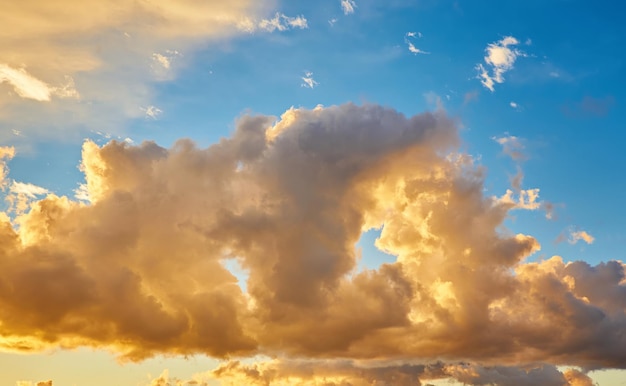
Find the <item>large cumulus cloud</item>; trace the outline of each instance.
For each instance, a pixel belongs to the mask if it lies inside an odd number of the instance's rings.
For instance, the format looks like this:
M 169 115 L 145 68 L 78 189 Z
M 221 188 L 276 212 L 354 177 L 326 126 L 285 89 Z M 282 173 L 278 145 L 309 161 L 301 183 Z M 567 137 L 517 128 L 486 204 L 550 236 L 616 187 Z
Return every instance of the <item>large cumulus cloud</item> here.
M 334 376 L 356 374 L 369 384 L 380 374 L 381 382 L 399 368 L 408 382 L 449 376 L 468 383 L 529 384 L 545 378 L 545 384 L 576 384 L 585 374 L 557 371 L 556 364 L 587 368 L 623 367 L 626 362 L 624 264 L 614 261 L 591 266 L 583 262 L 565 263 L 559 256 L 531 264 L 524 260 L 541 247 L 532 236 L 507 232 L 502 226 L 511 204 L 483 194 L 483 170 L 459 152 L 456 124 L 441 111 L 409 117 L 376 105 L 348 105 L 288 110 L 281 118 L 249 116 L 239 119 L 234 134 L 203 150 L 188 140 L 180 140 L 169 150 L 147 142 L 137 147 L 115 141 L 100 147 L 88 141 L 83 147 L 83 167 L 90 204 L 52 195 L 31 203 L 30 209 L 11 221 L 4 215 L 0 235 L 0 347 L 13 350 L 31 350 L 54 346 L 72 347 L 82 345 L 108 348 L 131 360 L 160 353 L 183 354 L 202 353 L 217 357 L 258 355 L 324 361 Z M 398 259 L 377 269 L 357 271 L 355 244 L 364 230 L 383 227 L 377 246 Z M 233 258 L 248 273 L 245 291 L 237 283 L 237 278 L 224 267 Z M 232 362 L 220 372 L 237 379 L 243 367 Z M 349 370 L 345 360 L 357 360 L 369 370 Z

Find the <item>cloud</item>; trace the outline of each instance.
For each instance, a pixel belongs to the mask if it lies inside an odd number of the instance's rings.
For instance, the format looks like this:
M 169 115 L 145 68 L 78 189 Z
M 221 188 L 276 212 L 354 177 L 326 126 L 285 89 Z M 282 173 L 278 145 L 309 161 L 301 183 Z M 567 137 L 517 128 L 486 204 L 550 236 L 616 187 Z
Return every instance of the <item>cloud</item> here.
M 152 58 L 153 62 L 151 67 L 154 75 L 158 80 L 168 80 L 172 78 L 173 74 L 172 72 L 173 68 L 172 69 L 173 62 L 176 58 L 181 56 L 180 52 L 173 50 L 167 50 L 162 53 L 153 53 Z
M 46 189 L 29 183 L 24 183 L 13 181 L 13 182 L 10 188 L 10 192 L 16 194 L 24 195 L 30 198 L 34 199 L 38 196 L 47 194 L 50 192 Z
M 348 15 L 354 13 L 355 9 L 357 6 L 355 1 L 353 0 L 341 0 L 341 7 L 345 15 Z
M 427 52 L 415 47 L 411 42 L 408 42 L 408 48 L 411 53 L 418 54 L 430 54 L 430 52 Z
M 245 20 L 265 20 L 265 29 L 282 31 L 286 28 L 306 28 L 306 20 L 302 17 L 289 17 L 279 14 L 277 24 L 266 17 L 276 3 L 270 0 L 257 1 L 237 0 L 226 2 L 214 0 L 160 0 L 149 2 L 121 1 L 113 8 L 97 0 L 88 0 L 77 3 L 72 0 L 60 0 L 53 3 L 6 2 L 0 21 L 4 31 L 0 33 L 0 87 L 12 91 L 0 93 L 0 104 L 4 107 L 0 115 L 0 122 L 11 122 L 14 128 L 30 135 L 47 136 L 60 136 L 63 130 L 82 130 L 92 125 L 107 131 L 122 134 L 125 120 L 143 117 L 139 107 L 152 104 L 154 82 L 171 80 L 180 66 L 190 55 L 183 55 L 211 42 L 232 37 L 242 33 L 238 26 Z M 12 140 L 9 133 L 0 133 L 0 139 Z M 179 53 L 175 64 L 172 55 L 173 51 Z
M 442 363 L 436 363 L 429 365 L 394 364 L 386 365 L 375 364 L 369 365 L 349 360 L 273 360 L 248 364 L 244 364 L 238 361 L 231 361 L 224 363 L 214 370 L 208 373 L 209 378 L 217 380 L 224 386 L 244 384 L 254 386 L 269 385 L 299 385 L 304 386 L 327 385 L 347 385 L 360 386 L 393 384 L 399 386 L 420 385 L 420 379 L 437 378 L 445 375 Z
M 208 386 L 207 382 L 200 381 L 193 379 L 186 381 L 173 377 L 169 377 L 169 370 L 165 369 L 158 377 L 151 380 L 147 386 Z
M 308 72 L 305 72 L 305 76 L 301 78 L 303 82 L 300 86 L 307 88 L 313 88 L 320 84 L 312 78 L 313 74 L 314 73 L 306 71 Z
M 49 102 L 52 96 L 56 96 L 60 98 L 78 98 L 79 94 L 75 87 L 74 81 L 70 76 L 65 76 L 65 83 L 57 87 L 51 86 L 29 74 L 24 68 L 16 69 L 4 64 L 0 64 L 0 84 L 5 83 L 10 85 L 18 96 L 24 99 L 29 99 L 41 102 Z
M 568 242 L 571 244 L 575 244 L 579 241 L 583 241 L 588 244 L 592 244 L 595 240 L 596 239 L 587 232 L 581 230 L 577 231 L 571 230 L 570 233 Z
M 15 155 L 15 148 L 7 146 L 0 146 L 0 189 L 4 190 L 6 189 L 7 181 L 6 179 L 8 174 L 8 170 L 6 162 L 12 159 Z
M 519 186 L 516 186 L 517 190 L 518 190 L 517 195 L 518 195 L 517 200 L 514 196 L 515 194 L 512 190 L 508 189 L 503 197 L 497 198 L 498 203 L 509 206 L 513 209 L 534 210 L 541 209 L 542 203 L 538 201 L 539 195 L 539 190 L 538 188 L 522 190 Z
M 28 209 L 30 202 L 38 198 L 38 196 L 46 195 L 51 192 L 45 188 L 28 183 L 13 181 L 9 189 L 9 194 L 4 198 L 9 204 L 9 212 L 13 212 L 17 214 L 22 214 Z
M 545 365 L 537 367 L 522 368 L 498 366 L 490 367 L 483 367 L 471 365 L 458 365 L 456 366 L 449 366 L 446 370 L 451 373 L 456 380 L 464 384 L 475 385 L 521 386 L 531 386 L 535 385 L 554 386 L 563 386 L 592 385 L 590 378 L 581 372 L 574 370 L 567 370 L 564 374 L 552 365 Z
M 569 369 L 564 372 L 564 376 L 568 383 L 572 386 L 594 386 L 596 385 L 591 378 L 582 372 L 576 369 Z
M 484 61 L 487 68 L 481 64 L 477 64 L 476 68 L 479 72 L 478 79 L 480 79 L 483 86 L 493 92 L 495 83 L 504 83 L 504 74 L 512 69 L 516 60 L 520 56 L 525 56 L 525 53 L 513 47 L 519 44 L 518 40 L 510 35 L 496 42 L 488 44 L 485 50 L 486 54 Z M 489 72 L 490 68 L 491 74 Z
M 539 188 L 527 189 L 522 189 L 524 178 L 524 172 L 520 164 L 527 159 L 527 155 L 523 152 L 525 148 L 523 139 L 519 137 L 508 135 L 501 137 L 492 137 L 492 139 L 501 145 L 504 154 L 510 157 L 516 164 L 516 173 L 509 178 L 512 189 L 508 189 L 503 196 L 495 199 L 501 204 L 509 206 L 511 210 L 519 209 L 526 210 L 535 210 L 540 209 L 544 211 L 546 219 L 554 219 L 555 205 L 548 201 L 539 201 Z
M 149 106 L 147 108 L 143 109 L 142 109 L 145 113 L 145 117 L 148 118 L 155 120 L 162 114 L 162 110 L 158 108 L 155 106 Z
M 265 19 L 261 20 L 258 24 L 258 28 L 265 31 L 269 32 L 278 31 L 285 31 L 289 29 L 294 28 L 304 29 L 308 28 L 307 20 L 303 16 L 291 17 L 285 15 L 280 13 L 276 13 L 272 19 Z
M 502 146 L 502 150 L 504 154 L 510 157 L 516 161 L 520 161 L 526 159 L 526 156 L 524 152 L 525 147 L 521 138 L 512 135 L 508 135 L 503 137 L 492 137 L 492 139 Z
M 414 54 L 430 54 L 430 52 L 427 52 L 420 49 L 416 47 L 410 39 L 413 39 L 417 37 L 421 38 L 422 34 L 419 32 L 407 32 L 404 39 L 406 44 L 407 44 L 409 52 L 413 53 Z
M 0 83 L 8 83 L 13 87 L 16 94 L 25 99 L 31 99 L 39 101 L 49 101 L 52 93 L 50 87 L 45 83 L 29 74 L 23 69 L 14 69 L 4 64 L 0 64 Z
M 440 110 L 407 117 L 394 110 L 375 105 L 346 105 L 287 110 L 281 117 L 245 116 L 238 120 L 232 135 L 204 149 L 185 139 L 166 149 L 148 141 L 136 146 L 116 140 L 102 146 L 87 141 L 83 146 L 82 165 L 89 203 L 51 194 L 31 201 L 27 210 L 10 221 L 6 213 L 0 218 L 0 349 L 30 351 L 56 347 L 90 346 L 112 350 L 125 360 L 138 360 L 158 354 L 187 355 L 200 353 L 219 358 L 267 356 L 279 361 L 264 365 L 225 364 L 210 376 L 231 379 L 233 384 L 267 384 L 266 377 L 275 376 L 283 382 L 314 379 L 365 385 L 397 379 L 397 384 L 452 377 L 476 384 L 551 380 L 575 379 L 555 370 L 556 365 L 596 368 L 623 367 L 626 355 L 625 320 L 626 279 L 624 264 L 615 260 L 592 265 L 577 261 L 565 263 L 559 256 L 530 263 L 527 258 L 542 248 L 533 236 L 508 232 L 503 225 L 515 205 L 531 207 L 538 202 L 536 190 L 527 190 L 508 202 L 485 196 L 484 171 L 467 154 L 458 153 L 459 137 L 455 121 Z M 375 247 L 397 258 L 375 269 L 358 270 L 355 246 L 363 231 L 382 229 Z M 226 267 L 232 259 L 248 274 L 244 287 Z
M 305 386 L 328 385 L 351 385 L 355 386 L 386 385 L 402 386 L 421 385 L 434 379 L 444 379 L 451 383 L 455 381 L 468 385 L 529 386 L 535 385 L 556 386 L 582 386 L 592 385 L 590 377 L 577 370 L 571 369 L 561 372 L 554 365 L 542 364 L 530 365 L 522 368 L 502 366 L 484 366 L 469 364 L 446 364 L 439 362 L 428 364 L 390 363 L 367 363 L 348 360 L 274 360 L 248 364 L 237 361 L 226 362 L 207 374 L 209 379 L 217 379 L 223 386 L 247 384 L 252 386 L 271 385 L 300 385 Z
M 12 181 L 7 178 L 9 171 L 7 164 L 15 155 L 15 149 L 12 147 L 0 147 L 0 191 L 6 191 L 8 186 L 8 191 L 5 196 L 5 200 L 9 205 L 8 210 L 19 215 L 26 211 L 31 201 L 37 199 L 38 196 L 45 195 L 49 193 L 47 189 L 28 183 L 24 183 L 16 181 Z M 0 213 L 0 217 L 4 219 L 8 218 L 5 213 Z

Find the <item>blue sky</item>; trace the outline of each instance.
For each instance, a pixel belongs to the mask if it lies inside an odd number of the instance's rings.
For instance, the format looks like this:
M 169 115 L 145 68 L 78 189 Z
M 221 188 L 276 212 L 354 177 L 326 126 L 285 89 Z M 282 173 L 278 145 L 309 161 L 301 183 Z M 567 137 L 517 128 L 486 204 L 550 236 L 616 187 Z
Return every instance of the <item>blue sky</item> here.
M 17 32 L 0 34 L 6 53 L 0 55 L 0 145 L 14 150 L 2 193 L 6 198 L 3 207 L 19 232 L 19 219 L 50 192 L 77 202 L 75 190 L 85 181 L 80 169 L 82 144 L 88 139 L 102 146 L 114 139 L 135 146 L 150 140 L 167 149 L 181 138 L 189 138 L 202 149 L 231 136 L 247 114 L 279 117 L 291 108 L 308 110 L 348 103 L 385 106 L 409 117 L 427 111 L 443 111 L 455 121 L 461 141 L 457 151 L 472 156 L 475 168 L 484 168 L 484 197 L 502 197 L 511 189 L 511 208 L 498 232 L 532 235 L 542 247 L 525 261 L 544 261 L 557 254 L 566 262 L 582 260 L 592 264 L 623 259 L 626 242 L 626 207 L 623 203 L 625 155 L 621 148 L 626 136 L 619 110 L 625 99 L 623 47 L 626 43 L 626 26 L 622 23 L 624 6 L 612 2 L 561 1 L 423 1 L 327 0 L 315 2 L 239 1 L 231 9 L 216 2 L 188 1 L 190 8 L 180 11 L 168 1 L 156 1 L 152 11 L 135 15 L 124 5 L 101 19 L 86 7 L 68 0 L 58 6 L 62 11 L 14 5 L 1 18 Z M 31 373 L 27 366 L 0 379 L 4 383 L 53 379 L 56 385 L 96 385 L 81 375 Z M 393 263 L 397 256 L 382 253 L 372 245 L 381 232 L 375 229 L 365 233 L 357 247 L 363 248 L 359 269 L 377 269 L 382 261 Z M 157 376 L 152 363 L 109 367 L 120 384 L 145 384 L 147 372 Z M 114 356 L 103 351 L 47 354 L 65 362 L 87 357 L 97 367 Z M 188 368 L 180 358 L 164 359 L 158 365 L 181 379 L 202 370 Z M 32 360 L 33 366 L 42 366 L 42 356 L 2 353 L 0 363 Z M 45 20 L 40 29 L 23 26 L 28 20 Z M 39 35 L 48 46 L 44 51 L 32 40 Z M 538 198 L 523 203 L 521 196 L 538 192 Z M 208 358 L 197 359 L 208 366 L 217 363 Z M 515 176 L 524 177 L 520 186 L 512 182 Z M 613 378 L 600 384 L 621 384 Z M 23 202 L 27 209 L 17 209 L 17 202 Z

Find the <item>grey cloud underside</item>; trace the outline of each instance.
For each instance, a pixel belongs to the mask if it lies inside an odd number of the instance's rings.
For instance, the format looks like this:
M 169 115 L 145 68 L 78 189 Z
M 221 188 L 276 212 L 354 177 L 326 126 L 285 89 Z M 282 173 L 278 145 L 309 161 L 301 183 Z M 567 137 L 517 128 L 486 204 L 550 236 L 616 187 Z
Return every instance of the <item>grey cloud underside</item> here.
M 479 384 L 490 377 L 553 377 L 555 385 L 572 375 L 558 372 L 553 365 L 623 368 L 626 362 L 624 265 L 614 261 L 591 266 L 583 262 L 565 263 L 558 257 L 533 264 L 523 260 L 540 247 L 533 237 L 498 231 L 511 208 L 483 195 L 483 171 L 454 151 L 459 143 L 455 123 L 442 112 L 425 113 L 408 118 L 390 108 L 347 104 L 325 108 L 288 110 L 278 122 L 274 117 L 256 116 L 240 118 L 232 135 L 203 150 L 183 139 L 167 150 L 149 142 L 136 147 L 115 141 L 101 147 L 86 142 L 82 161 L 92 202 L 89 206 L 54 195 L 33 203 L 30 211 L 14 220 L 19 228 L 3 220 L 0 234 L 0 344 L 6 349 L 35 349 L 53 346 L 104 346 L 129 359 L 140 359 L 159 353 L 184 354 L 201 353 L 218 357 L 259 354 L 305 358 L 404 359 L 416 363 L 449 362 L 445 375 Z M 354 246 L 363 230 L 383 226 L 378 247 L 397 256 L 397 261 L 374 270 L 355 271 L 357 256 Z M 224 259 L 236 259 L 249 274 L 246 293 L 237 284 L 237 279 L 223 266 Z M 546 363 L 540 371 L 518 373 L 508 365 Z M 471 377 L 457 364 L 462 361 L 483 364 Z

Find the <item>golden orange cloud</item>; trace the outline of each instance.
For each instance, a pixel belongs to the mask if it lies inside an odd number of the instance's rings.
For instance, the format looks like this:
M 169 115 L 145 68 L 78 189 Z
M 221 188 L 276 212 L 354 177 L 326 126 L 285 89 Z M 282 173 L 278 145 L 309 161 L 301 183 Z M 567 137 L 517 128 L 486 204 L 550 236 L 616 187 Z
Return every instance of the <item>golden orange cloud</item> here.
M 557 364 L 588 368 L 623 367 L 626 356 L 624 264 L 614 261 L 592 266 L 583 262 L 566 263 L 559 257 L 533 263 L 524 260 L 541 247 L 531 235 L 507 233 L 501 225 L 515 204 L 484 195 L 484 172 L 469 156 L 455 153 L 459 141 L 455 123 L 441 111 L 408 117 L 377 105 L 347 105 L 289 110 L 280 118 L 249 115 L 238 120 L 234 134 L 203 150 L 183 139 L 168 150 L 148 141 L 138 146 L 113 141 L 101 147 L 87 141 L 83 147 L 84 195 L 91 203 L 53 195 L 30 201 L 28 210 L 12 219 L 3 214 L 0 240 L 0 349 L 22 351 L 86 345 L 114 350 L 124 359 L 139 360 L 157 354 L 203 354 L 224 358 L 264 355 L 277 359 L 268 368 L 300 358 L 340 384 L 342 377 L 371 382 L 399 370 L 408 381 L 450 376 L 467 383 L 484 384 L 489 379 L 529 379 L 528 384 L 547 377 L 560 384 L 585 378 L 584 374 L 558 372 Z M 383 227 L 375 246 L 397 257 L 395 262 L 358 272 L 355 245 L 364 230 Z M 266 372 L 305 379 L 304 371 L 251 369 L 231 361 L 211 376 L 238 379 Z M 245 290 L 224 263 L 235 259 L 248 274 Z M 405 364 L 417 372 L 402 372 Z M 342 367 L 341 360 L 358 361 Z
M 119 131 L 120 123 L 129 118 L 137 118 L 158 107 L 152 106 L 151 83 L 171 79 L 182 63 L 197 45 L 231 37 L 246 32 L 241 27 L 242 23 L 251 23 L 254 27 L 267 17 L 275 4 L 273 0 L 254 1 L 250 0 L 120 0 L 113 3 L 96 0 L 61 0 L 52 2 L 0 0 L 3 11 L 0 17 L 0 47 L 0 120 L 10 121 L 12 126 L 27 134 L 35 133 L 44 136 L 57 136 L 58 131 L 48 129 L 52 125 L 57 129 L 93 124 L 103 131 Z M 306 27 L 306 20 L 298 17 L 299 28 Z M 9 133 L 0 133 L 0 139 L 7 139 L 13 136 Z M 47 129 L 38 128 L 44 121 Z

